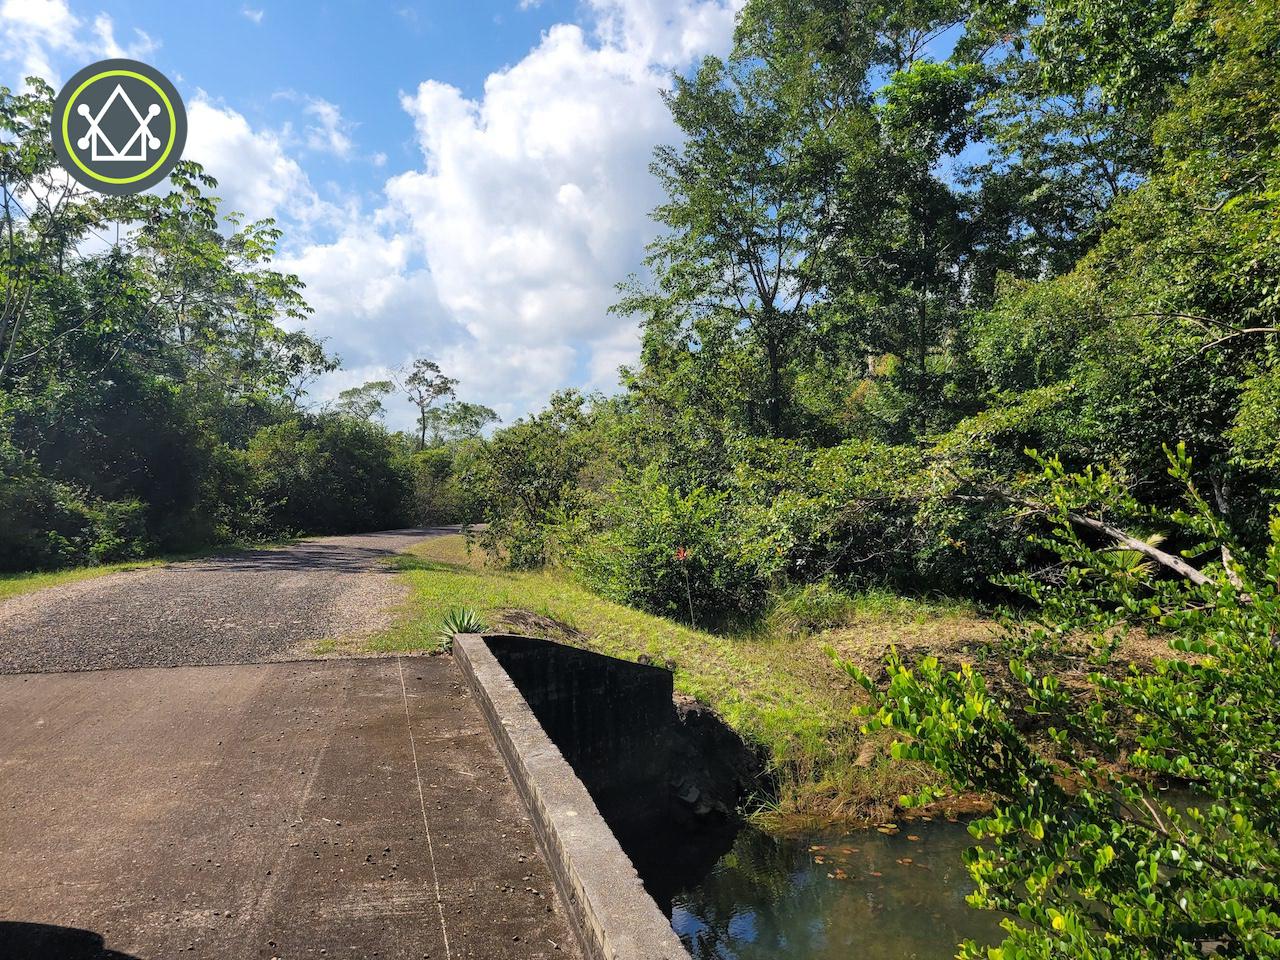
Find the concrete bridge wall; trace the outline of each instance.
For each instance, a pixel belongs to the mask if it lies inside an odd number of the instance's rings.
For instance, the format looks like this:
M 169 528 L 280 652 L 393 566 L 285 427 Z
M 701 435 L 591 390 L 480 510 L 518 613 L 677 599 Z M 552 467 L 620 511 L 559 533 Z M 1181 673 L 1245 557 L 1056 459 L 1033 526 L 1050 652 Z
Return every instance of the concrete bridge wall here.
M 541 640 L 512 636 L 486 637 L 488 647 L 518 688 L 541 725 L 590 792 L 604 818 L 618 830 L 629 823 L 664 821 L 672 815 L 672 751 L 677 717 L 672 703 L 673 681 L 671 672 Z

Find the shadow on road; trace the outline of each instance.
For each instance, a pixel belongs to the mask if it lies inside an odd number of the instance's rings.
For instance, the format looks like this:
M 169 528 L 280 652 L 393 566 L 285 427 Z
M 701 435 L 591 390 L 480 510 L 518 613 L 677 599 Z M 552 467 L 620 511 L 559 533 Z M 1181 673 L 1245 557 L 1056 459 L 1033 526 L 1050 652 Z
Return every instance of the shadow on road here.
M 140 960 L 131 955 L 108 949 L 101 935 L 81 929 L 35 923 L 0 921 L 0 956 L 14 960 Z
M 316 544 L 302 544 L 278 550 L 255 550 L 189 562 L 183 565 L 183 570 L 225 572 L 261 571 L 303 572 L 326 570 L 350 573 L 361 573 L 377 568 L 375 561 L 394 554 L 390 550 Z
M 377 561 L 396 554 L 395 548 L 383 545 L 363 546 L 359 541 L 388 535 L 427 536 L 457 533 L 460 528 L 454 527 L 400 529 L 379 534 L 353 535 L 335 538 L 338 542 L 301 541 L 279 549 L 253 549 L 218 555 L 182 564 L 184 570 L 224 572 L 288 572 L 331 571 L 357 573 L 383 569 Z

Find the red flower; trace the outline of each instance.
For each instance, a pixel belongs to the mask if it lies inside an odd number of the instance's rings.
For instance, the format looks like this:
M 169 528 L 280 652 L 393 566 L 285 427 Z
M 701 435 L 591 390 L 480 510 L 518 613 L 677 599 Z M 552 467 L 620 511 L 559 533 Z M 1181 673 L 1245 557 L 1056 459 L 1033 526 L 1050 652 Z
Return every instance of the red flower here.
M 687 557 L 687 550 L 683 547 L 678 547 L 675 553 L 675 558 L 680 562 L 684 562 Z

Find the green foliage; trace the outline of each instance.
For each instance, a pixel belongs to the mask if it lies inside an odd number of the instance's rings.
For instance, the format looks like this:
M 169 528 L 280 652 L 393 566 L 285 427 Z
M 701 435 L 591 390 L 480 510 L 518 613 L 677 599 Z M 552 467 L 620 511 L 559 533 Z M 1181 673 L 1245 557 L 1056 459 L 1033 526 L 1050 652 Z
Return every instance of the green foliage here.
M 427 441 L 433 446 L 478 438 L 485 428 L 499 419 L 495 411 L 484 405 L 456 400 L 452 400 L 439 407 L 430 407 L 423 416 L 427 427 Z
M 757 569 L 749 561 L 725 495 L 697 487 L 685 494 L 665 483 L 656 469 L 651 468 L 638 477 L 617 482 L 589 518 L 566 524 L 560 531 L 567 562 L 588 585 L 607 598 L 696 625 L 708 625 L 761 611 L 765 594 Z
M 28 466 L 9 459 L 6 470 L 0 476 L 0 571 L 37 570 L 121 560 L 143 556 L 150 547 L 146 529 L 144 504 L 137 500 L 108 501 L 95 498 L 72 485 L 51 480 Z
M 256 494 L 263 500 L 271 529 L 290 532 L 339 533 L 385 529 L 400 525 L 409 493 L 409 454 L 402 441 L 377 425 L 345 416 L 328 414 L 315 417 L 299 417 L 265 427 L 251 438 L 245 455 Z
M 569 502 L 577 498 L 594 443 L 590 432 L 591 412 L 585 409 L 586 399 L 572 390 L 555 395 L 548 409 L 496 433 L 477 458 L 466 483 L 472 496 L 484 505 L 487 526 L 477 537 L 484 550 L 520 570 L 543 565 L 550 551 L 549 528 L 560 520 Z
M 1208 945 L 1216 956 L 1272 957 L 1280 953 L 1280 890 L 1274 879 L 1280 869 L 1280 790 L 1274 748 L 1280 729 L 1272 695 L 1280 676 L 1280 514 L 1272 522 L 1269 544 L 1256 555 L 1238 542 L 1192 484 L 1191 464 L 1182 449 L 1170 453 L 1171 473 L 1186 489 L 1184 508 L 1161 518 L 1201 555 L 1213 551 L 1223 559 L 1204 566 L 1200 578 L 1169 578 L 1111 548 L 1092 546 L 1078 534 L 1072 514 L 1081 497 L 1112 499 L 1120 511 L 1135 508 L 1104 473 L 1069 475 L 1054 463 L 1045 466 L 1057 535 L 1051 542 L 1064 571 L 1052 585 L 1023 577 L 1022 588 L 1041 604 L 1040 625 L 1014 643 L 1026 658 L 1009 662 L 1017 700 L 998 694 L 970 666 L 947 672 L 932 657 L 913 667 L 892 656 L 885 691 L 854 666 L 843 666 L 874 698 L 868 729 L 891 728 L 902 735 L 894 756 L 931 763 L 955 785 L 996 796 L 996 810 L 971 828 L 985 843 L 968 854 L 975 906 L 1010 913 L 1005 944 L 991 952 L 976 943 L 963 946 L 962 957 L 1200 957 Z M 1085 694 L 1036 669 L 1037 656 L 1054 654 L 1063 635 L 1080 631 L 1094 638 L 1094 668 Z M 1155 631 L 1169 638 L 1172 654 L 1149 669 L 1105 669 L 1122 630 Z M 1159 795 L 1157 783 L 1185 783 L 1188 802 L 1177 804 Z
M 310 313 L 298 278 L 271 267 L 282 234 L 272 221 L 249 222 L 219 209 L 215 181 L 190 161 L 175 167 L 164 192 L 119 198 L 85 190 L 59 173 L 47 133 L 53 90 L 34 78 L 23 93 L 0 88 L 0 540 L 0 569 L 50 568 L 292 533 L 363 530 L 403 525 L 413 515 L 456 519 L 468 512 L 454 476 L 442 489 L 418 484 L 408 441 L 380 427 L 392 381 L 376 381 L 341 393 L 333 412 L 317 415 L 303 410 L 307 385 L 338 364 L 297 325 Z M 449 403 L 439 439 L 448 446 L 474 436 L 494 415 L 486 407 Z M 403 384 L 425 415 L 455 382 L 422 359 Z
M 775 630 L 791 634 L 814 634 L 846 624 L 852 617 L 857 609 L 857 603 L 848 593 L 828 581 L 824 580 L 791 588 L 782 592 L 775 599 L 769 611 L 769 624 Z
M 411 401 L 418 408 L 418 449 L 426 446 L 428 430 L 432 428 L 438 414 L 435 404 L 446 397 L 452 398 L 457 381 L 443 374 L 438 364 L 426 358 L 419 358 L 414 360 L 409 372 L 404 378 L 402 386 Z
M 560 406 L 495 436 L 486 481 L 494 549 L 524 567 L 560 558 L 595 592 L 670 617 L 712 624 L 727 611 L 757 613 L 771 594 L 775 628 L 802 635 L 856 619 L 868 590 L 1002 598 L 1037 622 L 1000 640 L 1010 675 L 990 684 L 977 669 L 890 658 L 887 690 L 846 662 L 873 702 L 867 732 L 898 731 L 897 758 L 933 765 L 955 788 L 990 793 L 998 805 L 973 827 L 984 843 L 969 855 L 975 906 L 1007 913 L 1005 944 L 963 946 L 967 959 L 1280 957 L 1280 833 L 1274 692 L 1280 679 L 1280 451 L 1280 9 L 1275 0 L 992 0 L 974 4 L 751 0 L 741 14 L 733 52 L 677 79 L 668 101 L 682 141 L 656 152 L 654 168 L 668 196 L 656 211 L 649 281 L 626 284 L 618 309 L 643 323 L 642 356 L 612 404 Z M 1166 638 L 1172 654 L 1140 667 L 1119 662 L 1118 650 Z M 929 54 L 957 33 L 950 57 Z
M 375 420 L 380 421 L 385 417 L 384 398 L 393 392 L 394 384 L 388 380 L 366 382 L 362 386 L 345 389 L 339 393 L 335 407 L 338 413 L 360 420 Z

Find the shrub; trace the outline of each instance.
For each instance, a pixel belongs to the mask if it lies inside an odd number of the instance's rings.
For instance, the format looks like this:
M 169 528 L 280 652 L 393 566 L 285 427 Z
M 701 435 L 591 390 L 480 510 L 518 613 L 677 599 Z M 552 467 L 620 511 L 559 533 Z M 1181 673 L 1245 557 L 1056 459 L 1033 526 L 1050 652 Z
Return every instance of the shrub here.
M 763 606 L 767 591 L 757 569 L 747 558 L 726 495 L 698 487 L 684 494 L 660 480 L 656 468 L 648 469 L 636 479 L 617 482 L 588 519 L 562 524 L 560 532 L 568 563 L 591 588 L 605 597 L 654 613 L 702 625 L 757 614 Z
M 848 593 L 825 580 L 810 584 L 791 587 L 778 595 L 769 613 L 770 626 L 783 633 L 810 634 L 845 625 L 856 612 L 857 603 Z
M 95 563 L 103 563 L 143 557 L 147 552 L 146 507 L 141 501 L 135 499 L 125 501 L 99 502 L 88 505 L 84 508 L 84 515 L 87 522 L 85 545 L 87 555 Z
M 1280 957 L 1280 786 L 1276 748 L 1280 732 L 1274 692 L 1280 685 L 1280 514 L 1274 513 L 1266 550 L 1251 553 L 1191 485 L 1191 466 L 1181 449 L 1171 454 L 1172 474 L 1186 485 L 1186 508 L 1163 518 L 1200 546 L 1188 555 L 1221 557 L 1180 578 L 1134 564 L 1110 543 L 1096 548 L 1078 535 L 1071 515 L 1101 504 L 1110 515 L 1139 513 L 1138 506 L 1103 470 L 1068 476 L 1055 461 L 1045 465 L 1056 530 L 1052 544 L 1061 562 L 1054 583 L 1020 580 L 1025 592 L 1042 603 L 1041 624 L 1009 645 L 1028 658 L 1009 663 L 1019 707 L 994 692 L 970 666 L 948 672 L 932 657 L 912 667 L 891 656 L 887 692 L 851 663 L 843 665 L 875 702 L 867 729 L 893 728 L 901 737 L 893 755 L 932 764 L 955 786 L 995 797 L 994 811 L 970 827 L 987 844 L 970 850 L 965 861 L 976 886 L 970 904 L 1006 913 L 1004 943 L 994 950 L 969 942 L 958 953 L 965 959 L 1066 957 L 1198 960 L 1202 956 Z M 1094 669 L 1084 692 L 1037 668 L 1052 658 L 1060 637 L 1078 631 L 1095 636 Z M 1168 636 L 1172 655 L 1149 669 L 1103 670 L 1125 628 Z M 1193 800 L 1178 806 L 1158 794 L 1160 781 L 1185 784 Z M 903 801 L 927 803 L 932 790 Z
M 22 571 L 142 557 L 148 546 L 145 505 L 136 499 L 112 501 L 91 497 L 78 487 L 43 475 L 34 463 L 25 459 L 0 437 L 0 570 Z
M 265 503 L 273 533 L 345 533 L 383 529 L 405 525 L 409 492 L 409 471 L 403 443 L 380 426 L 333 414 L 312 417 L 306 416 L 261 428 L 249 442 L 247 460 L 257 494 Z
M 483 620 L 474 610 L 467 608 L 452 608 L 445 614 L 440 623 L 436 636 L 443 651 L 451 649 L 454 637 L 458 634 L 476 634 L 484 632 L 487 628 Z

